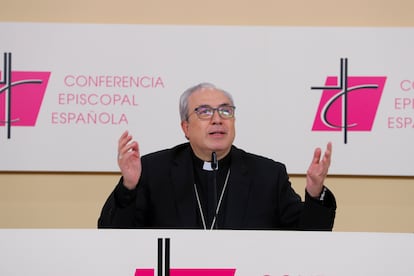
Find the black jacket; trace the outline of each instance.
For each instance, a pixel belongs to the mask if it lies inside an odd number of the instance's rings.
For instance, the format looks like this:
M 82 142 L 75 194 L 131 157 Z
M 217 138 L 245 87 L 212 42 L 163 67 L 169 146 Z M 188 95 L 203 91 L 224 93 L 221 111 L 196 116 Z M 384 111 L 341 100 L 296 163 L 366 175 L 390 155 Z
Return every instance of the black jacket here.
M 312 198 L 306 193 L 304 203 L 292 188 L 284 165 L 273 160 L 246 152 L 233 146 L 231 150 L 231 171 L 226 191 L 222 203 L 218 219 L 219 229 L 257 229 L 266 230 L 270 229 L 287 230 L 332 230 L 336 211 L 336 202 L 332 193 L 328 189 L 323 201 Z M 202 227 L 194 186 L 194 174 L 191 149 L 188 142 L 169 149 L 149 154 L 142 157 L 142 172 L 140 180 L 136 189 L 132 191 L 127 190 L 122 183 L 122 178 L 107 200 L 102 210 L 98 223 L 98 228 L 145 228 L 168 229 L 198 229 Z

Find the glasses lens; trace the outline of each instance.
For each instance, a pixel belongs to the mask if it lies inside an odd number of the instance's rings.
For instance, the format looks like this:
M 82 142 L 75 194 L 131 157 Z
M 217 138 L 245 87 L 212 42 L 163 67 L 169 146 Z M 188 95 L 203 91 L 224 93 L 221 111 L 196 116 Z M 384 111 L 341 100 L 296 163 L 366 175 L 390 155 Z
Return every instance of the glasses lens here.
M 232 118 L 234 115 L 234 107 L 232 106 L 222 106 L 218 108 L 218 111 L 221 117 L 226 118 Z
M 206 106 L 203 106 L 196 108 L 195 111 L 199 117 L 200 118 L 209 118 L 213 115 L 214 109 L 210 107 Z

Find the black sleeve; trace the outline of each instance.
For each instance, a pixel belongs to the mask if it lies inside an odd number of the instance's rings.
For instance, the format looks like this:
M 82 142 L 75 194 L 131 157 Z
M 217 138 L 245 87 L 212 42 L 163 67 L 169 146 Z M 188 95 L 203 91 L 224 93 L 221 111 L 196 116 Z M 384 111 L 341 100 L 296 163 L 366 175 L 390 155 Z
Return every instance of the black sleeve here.
M 325 195 L 323 200 L 316 198 L 311 197 L 306 191 L 305 196 L 305 201 L 303 210 L 301 216 L 300 229 L 303 230 L 329 231 L 332 231 L 334 223 L 336 212 L 336 202 L 335 198 L 333 194 L 330 190 L 326 188 Z
M 102 209 L 100 216 L 98 220 L 98 228 L 130 228 L 134 227 L 135 209 L 135 201 L 137 192 L 137 188 L 133 190 L 129 190 L 123 186 L 123 179 L 121 178 L 114 190 L 110 195 L 106 201 Z

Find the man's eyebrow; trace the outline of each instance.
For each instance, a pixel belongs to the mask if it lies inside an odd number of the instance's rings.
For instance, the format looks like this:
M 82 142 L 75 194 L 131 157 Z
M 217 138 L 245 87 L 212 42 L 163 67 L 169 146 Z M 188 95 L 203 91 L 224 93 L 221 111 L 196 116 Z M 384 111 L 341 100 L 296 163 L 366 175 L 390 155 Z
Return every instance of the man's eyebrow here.
M 231 104 L 229 103 L 222 103 L 224 104 L 220 104 L 219 107 L 222 106 L 231 106 Z
M 204 107 L 212 107 L 210 105 L 206 104 L 202 104 L 198 106 L 197 107 L 197 108 Z
M 198 106 L 197 105 L 197 109 L 199 107 L 213 107 L 207 104 L 202 104 Z M 231 104 L 229 103 L 223 103 L 219 105 L 218 106 L 218 107 L 225 106 L 231 106 Z

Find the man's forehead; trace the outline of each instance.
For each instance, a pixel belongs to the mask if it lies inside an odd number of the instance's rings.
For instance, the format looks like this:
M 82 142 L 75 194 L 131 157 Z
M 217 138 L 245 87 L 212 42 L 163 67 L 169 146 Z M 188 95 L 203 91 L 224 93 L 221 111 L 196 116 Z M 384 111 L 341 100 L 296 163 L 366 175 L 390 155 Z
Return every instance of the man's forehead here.
M 203 88 L 199 90 L 198 90 L 191 95 L 189 99 L 189 102 L 193 104 L 214 104 L 219 105 L 224 104 L 228 104 L 230 103 L 230 99 L 221 91 L 216 89 L 208 88 Z

